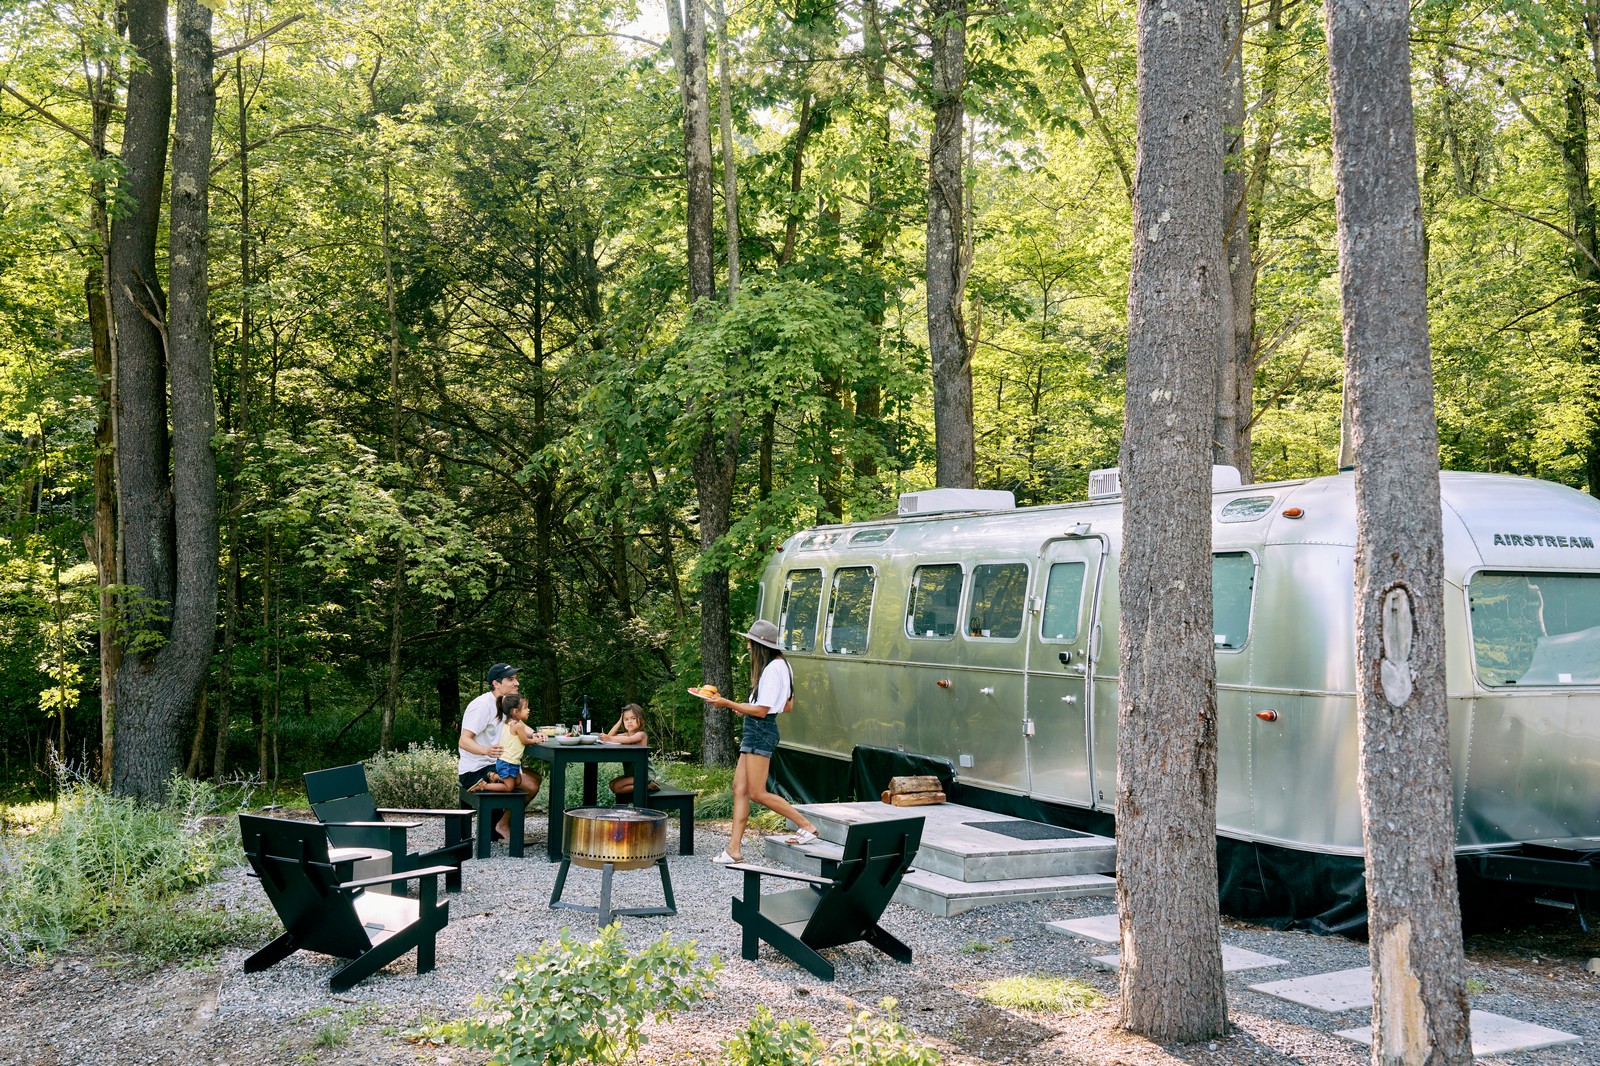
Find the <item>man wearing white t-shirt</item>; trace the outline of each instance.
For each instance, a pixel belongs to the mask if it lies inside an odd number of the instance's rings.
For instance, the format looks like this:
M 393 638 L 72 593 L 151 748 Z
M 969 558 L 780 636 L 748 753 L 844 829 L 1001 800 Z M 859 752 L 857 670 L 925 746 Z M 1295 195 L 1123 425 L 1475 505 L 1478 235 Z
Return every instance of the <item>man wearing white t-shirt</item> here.
M 466 707 L 458 743 L 458 778 L 463 789 L 468 788 L 486 778 L 502 751 L 499 741 L 502 724 L 498 714 L 498 698 L 504 695 L 519 692 L 518 668 L 502 663 L 496 663 L 485 673 L 490 690 L 474 698 Z

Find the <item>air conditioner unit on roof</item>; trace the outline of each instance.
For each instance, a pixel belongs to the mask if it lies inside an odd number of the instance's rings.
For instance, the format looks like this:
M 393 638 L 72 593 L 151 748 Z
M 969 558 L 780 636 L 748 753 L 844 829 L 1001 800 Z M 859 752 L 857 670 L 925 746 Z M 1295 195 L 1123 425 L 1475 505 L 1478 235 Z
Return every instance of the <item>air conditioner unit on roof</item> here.
M 900 494 L 898 512 L 900 516 L 920 515 L 934 513 L 1009 510 L 1015 507 L 1014 496 L 1010 491 L 994 490 L 936 488 L 928 490 Z

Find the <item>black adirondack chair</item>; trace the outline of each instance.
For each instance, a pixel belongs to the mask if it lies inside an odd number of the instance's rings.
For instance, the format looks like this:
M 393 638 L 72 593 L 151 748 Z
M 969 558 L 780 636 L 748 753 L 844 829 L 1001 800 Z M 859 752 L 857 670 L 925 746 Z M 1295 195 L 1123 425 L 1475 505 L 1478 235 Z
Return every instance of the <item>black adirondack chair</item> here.
M 417 952 L 417 973 L 431 972 L 435 964 L 435 937 L 448 922 L 448 903 L 438 902 L 438 878 L 453 868 L 435 866 L 359 880 L 347 880 L 349 864 L 330 861 L 326 830 L 320 824 L 240 814 L 240 829 L 246 857 L 284 926 L 285 932 L 249 957 L 243 966 L 246 972 L 262 971 L 302 949 L 351 960 L 330 977 L 330 990 L 341 993 L 413 949 Z M 420 885 L 417 900 L 367 891 L 403 879 L 416 879 Z
M 744 897 L 732 900 L 732 917 L 742 928 L 742 957 L 755 961 L 763 940 L 822 980 L 833 980 L 834 966 L 819 951 L 863 940 L 898 961 L 911 963 L 912 950 L 877 924 L 919 848 L 924 820 L 921 816 L 853 825 L 849 828 L 840 860 L 823 859 L 822 876 L 739 863 L 726 867 L 744 872 Z M 760 886 L 763 875 L 801 882 L 805 887 L 762 895 Z
M 461 865 L 472 854 L 471 823 L 474 811 L 457 809 L 378 809 L 369 791 L 364 767 L 360 763 L 305 773 L 303 778 L 310 806 L 327 831 L 328 841 L 335 847 L 377 849 L 391 853 L 391 871 L 397 874 L 435 864 L 451 867 L 445 883 L 448 892 L 460 892 L 462 883 Z M 437 817 L 444 818 L 445 846 L 427 851 L 412 853 L 407 850 L 407 831 L 422 824 L 417 821 L 386 821 L 384 815 L 404 818 Z M 398 894 L 405 894 L 406 879 L 394 882 Z

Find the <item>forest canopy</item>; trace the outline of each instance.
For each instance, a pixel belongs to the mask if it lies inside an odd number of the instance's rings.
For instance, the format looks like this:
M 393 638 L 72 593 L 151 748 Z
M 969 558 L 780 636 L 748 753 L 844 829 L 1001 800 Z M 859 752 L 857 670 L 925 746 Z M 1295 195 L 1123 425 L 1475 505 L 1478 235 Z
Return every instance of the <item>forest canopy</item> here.
M 717 296 L 691 304 L 681 63 L 660 8 L 536 0 L 524 3 L 175 2 L 176 34 L 207 20 L 215 112 L 210 134 L 207 305 L 218 533 L 214 651 L 180 733 L 191 774 L 277 776 L 429 737 L 448 745 L 490 662 L 516 662 L 537 719 L 569 721 L 577 704 L 644 703 L 659 744 L 699 754 L 701 722 L 682 689 L 701 680 L 700 580 L 726 570 L 730 618 L 742 629 L 766 554 L 799 527 L 881 514 L 937 476 L 925 261 L 936 32 L 950 4 L 880 0 L 712 3 L 708 39 Z M 0 9 L 0 773 L 10 783 L 37 780 L 50 751 L 90 767 L 101 759 L 102 628 L 127 655 L 157 655 L 165 640 L 163 608 L 105 575 L 108 458 L 117 448 L 107 316 L 112 234 L 131 217 L 129 132 L 155 71 L 127 16 L 144 2 L 8 0 Z M 1585 3 L 1416 4 L 1412 75 L 1441 457 L 1446 469 L 1507 471 L 1596 490 L 1600 264 L 1588 160 L 1600 59 Z M 1117 463 L 1126 359 L 1135 70 L 1133 4 L 1010 0 L 964 11 L 962 312 L 971 359 L 975 483 L 1032 504 L 1082 498 L 1089 471 Z M 1236 195 L 1224 225 L 1240 241 L 1242 401 L 1223 453 L 1257 481 L 1333 473 L 1340 466 L 1341 344 L 1326 60 L 1320 9 L 1302 0 L 1246 3 L 1229 71 L 1244 88 L 1227 161 Z M 728 532 L 703 545 L 694 467 L 708 430 L 725 442 L 733 489 Z M 178 203 L 166 202 L 150 294 L 181 290 Z M 172 176 L 181 194 L 184 99 L 179 84 Z

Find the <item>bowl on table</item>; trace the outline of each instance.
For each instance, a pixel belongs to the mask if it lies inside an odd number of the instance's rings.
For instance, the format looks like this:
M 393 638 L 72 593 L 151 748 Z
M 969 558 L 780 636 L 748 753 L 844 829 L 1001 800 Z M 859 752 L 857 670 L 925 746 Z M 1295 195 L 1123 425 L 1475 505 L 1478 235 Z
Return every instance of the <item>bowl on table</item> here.
M 580 734 L 577 739 L 579 744 L 592 744 L 597 743 L 600 739 L 599 734 Z
M 575 745 L 580 742 L 580 738 L 575 735 L 559 735 L 554 738 L 557 743 L 564 745 Z

